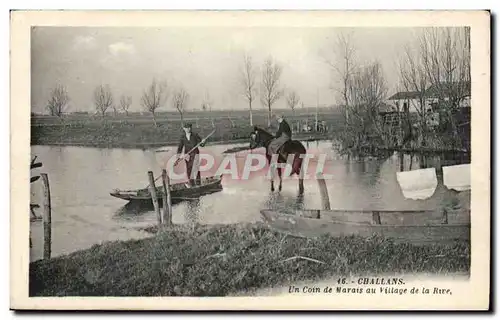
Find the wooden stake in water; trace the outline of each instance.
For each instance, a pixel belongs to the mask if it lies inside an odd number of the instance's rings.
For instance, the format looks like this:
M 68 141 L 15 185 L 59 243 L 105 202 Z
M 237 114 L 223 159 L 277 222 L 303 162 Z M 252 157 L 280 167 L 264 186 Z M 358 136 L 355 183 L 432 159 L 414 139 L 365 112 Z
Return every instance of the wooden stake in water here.
M 43 217 L 44 237 L 44 244 L 43 259 L 50 259 L 51 255 L 51 202 L 50 187 L 48 177 L 46 173 L 41 173 L 41 175 L 44 187 Z
M 321 198 L 322 202 L 322 209 L 325 210 L 331 210 L 329 197 L 327 187 L 324 179 L 322 175 L 320 174 L 318 174 L 317 179 L 320 191 Z
M 162 219 L 159 206 L 155 183 L 154 180 L 153 172 L 152 171 L 148 171 L 149 184 L 149 188 L 152 199 L 155 211 L 157 215 L 158 220 L 158 224 L 161 225 L 162 221 Z
M 372 214 L 372 220 L 373 224 L 380 225 L 381 223 L 381 221 L 380 212 L 376 211 L 373 211 Z
M 163 192 L 163 223 L 169 226 L 173 225 L 172 224 L 172 207 L 171 202 L 170 183 L 170 179 L 165 168 L 162 170 Z
M 445 208 L 443 208 L 442 213 L 442 224 L 448 224 L 448 210 Z
M 166 223 L 167 219 L 168 212 L 167 195 L 167 188 L 165 179 L 166 171 L 167 170 L 162 170 L 162 213 L 161 224 L 163 225 Z

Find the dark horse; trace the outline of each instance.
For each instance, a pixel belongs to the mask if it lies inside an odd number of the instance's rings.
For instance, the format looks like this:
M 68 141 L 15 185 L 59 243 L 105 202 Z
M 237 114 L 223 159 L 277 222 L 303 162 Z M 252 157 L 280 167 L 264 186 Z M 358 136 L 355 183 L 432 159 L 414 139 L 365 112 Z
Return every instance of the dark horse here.
M 302 171 L 301 173 L 303 157 L 301 156 L 306 154 L 306 149 L 302 143 L 296 140 L 290 140 L 283 145 L 278 152 L 279 153 L 277 163 L 287 163 L 288 156 L 293 154 L 292 169 L 290 175 L 296 174 L 299 175 L 299 193 L 303 194 L 304 190 L 303 179 Z M 270 133 L 258 127 L 254 127 L 254 132 L 251 133 L 250 148 L 251 149 L 262 147 L 266 148 L 266 156 L 268 164 L 271 165 L 272 157 L 268 154 L 269 144 L 275 137 Z M 284 168 L 277 168 L 279 179 L 279 192 L 282 188 L 282 173 Z M 272 177 L 271 182 L 271 191 L 274 191 L 274 180 Z

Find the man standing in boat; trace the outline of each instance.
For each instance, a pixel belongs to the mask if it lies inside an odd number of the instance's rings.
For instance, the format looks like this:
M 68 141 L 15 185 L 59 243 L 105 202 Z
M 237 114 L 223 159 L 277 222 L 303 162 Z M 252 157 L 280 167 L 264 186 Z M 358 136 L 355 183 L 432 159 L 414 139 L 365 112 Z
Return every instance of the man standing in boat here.
M 269 155 L 277 154 L 279 150 L 286 142 L 291 140 L 292 136 L 292 132 L 290 127 L 286 120 L 285 120 L 283 114 L 282 116 L 281 114 L 277 116 L 277 120 L 279 124 L 279 127 L 274 140 L 270 142 L 268 150 L 269 150 Z
M 181 137 L 178 145 L 177 152 L 177 157 L 179 157 L 183 149 L 185 154 L 184 160 L 185 160 L 186 166 L 187 175 L 191 185 L 201 185 L 201 175 L 199 171 L 199 150 L 196 146 L 200 143 L 200 147 L 204 147 L 206 141 L 200 137 L 197 133 L 192 132 L 192 123 L 186 123 L 183 127 L 184 132 Z M 193 176 L 193 169 L 195 170 L 196 176 L 196 181 L 194 181 Z M 196 147 L 193 151 L 192 149 Z M 185 153 L 191 152 L 188 154 Z

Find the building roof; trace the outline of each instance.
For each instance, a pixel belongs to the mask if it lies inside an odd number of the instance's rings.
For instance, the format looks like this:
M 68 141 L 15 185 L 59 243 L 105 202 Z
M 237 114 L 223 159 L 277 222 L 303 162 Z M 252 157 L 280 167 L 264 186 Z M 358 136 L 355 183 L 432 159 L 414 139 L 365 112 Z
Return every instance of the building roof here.
M 460 89 L 464 91 L 464 96 L 470 96 L 471 89 L 471 85 L 470 81 L 461 81 L 459 82 L 454 82 L 450 83 L 442 82 L 439 85 L 435 84 L 426 89 L 425 94 L 426 97 L 434 98 L 439 96 L 440 87 L 445 90 L 451 90 Z M 420 93 L 417 91 L 411 91 L 409 92 L 398 92 L 392 96 L 387 99 L 389 100 L 415 99 L 418 99 Z
M 393 100 L 410 99 L 417 99 L 419 95 L 419 92 L 415 91 L 410 91 L 412 92 L 398 92 L 392 96 L 387 99 L 389 100 Z
M 470 81 L 462 81 L 458 82 L 454 82 L 450 83 L 442 82 L 439 85 L 435 84 L 430 86 L 426 91 L 426 96 L 434 98 L 439 96 L 439 89 L 446 91 L 447 90 L 463 90 L 465 96 L 470 96 L 471 89 L 471 85 Z

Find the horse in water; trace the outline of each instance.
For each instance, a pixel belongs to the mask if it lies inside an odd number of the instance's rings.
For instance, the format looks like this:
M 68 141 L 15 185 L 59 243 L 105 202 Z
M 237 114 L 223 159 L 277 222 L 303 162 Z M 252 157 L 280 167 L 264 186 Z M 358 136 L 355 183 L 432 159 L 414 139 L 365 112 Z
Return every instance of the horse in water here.
M 302 143 L 296 140 L 290 140 L 283 145 L 278 152 L 277 163 L 286 163 L 290 155 L 293 155 L 292 168 L 290 175 L 297 174 L 299 177 L 299 193 L 303 195 L 304 189 L 302 171 L 302 165 L 303 157 L 306 153 L 306 149 Z M 270 133 L 258 127 L 254 127 L 254 131 L 250 134 L 250 149 L 256 149 L 254 148 L 264 147 L 266 151 L 266 158 L 269 165 L 271 165 L 272 158 L 269 154 L 269 144 L 275 137 Z M 279 178 L 279 192 L 282 188 L 282 175 L 284 168 L 279 167 L 277 170 Z M 274 178 L 271 178 L 271 191 L 274 191 Z

